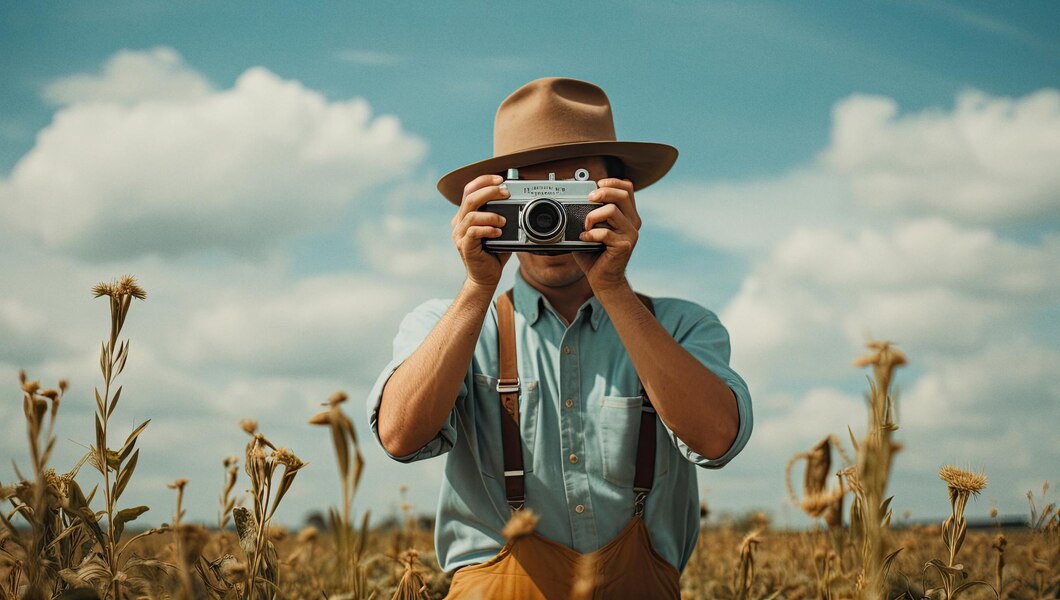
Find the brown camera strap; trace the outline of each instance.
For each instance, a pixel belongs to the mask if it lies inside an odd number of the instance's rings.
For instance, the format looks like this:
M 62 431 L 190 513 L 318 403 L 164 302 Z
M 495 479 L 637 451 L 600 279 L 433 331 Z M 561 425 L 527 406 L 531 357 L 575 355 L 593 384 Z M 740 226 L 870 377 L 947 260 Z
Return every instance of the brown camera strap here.
M 505 486 L 507 501 L 512 511 L 521 510 L 525 504 L 525 491 L 524 468 L 519 421 L 519 401 L 520 387 L 514 317 L 513 290 L 509 290 L 496 299 L 498 326 L 499 379 L 497 387 L 501 403 L 501 420 Z M 644 399 L 639 427 L 639 435 L 633 488 L 635 492 L 635 514 L 642 514 L 647 493 L 651 490 L 654 474 L 656 435 L 655 419 L 656 413 L 642 386 L 641 393 Z M 654 316 L 654 307 L 650 298 L 637 293 L 639 298 Z

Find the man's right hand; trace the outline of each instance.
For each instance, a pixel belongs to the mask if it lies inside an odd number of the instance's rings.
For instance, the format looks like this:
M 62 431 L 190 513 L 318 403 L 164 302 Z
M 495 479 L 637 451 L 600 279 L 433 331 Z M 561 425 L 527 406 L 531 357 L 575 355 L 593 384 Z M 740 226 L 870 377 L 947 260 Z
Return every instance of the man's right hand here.
M 480 286 L 494 288 L 498 285 L 504 265 L 510 257 L 510 253 L 493 254 L 485 251 L 482 245 L 482 239 L 500 237 L 505 220 L 501 215 L 477 210 L 486 202 L 508 198 L 510 193 L 503 184 L 504 179 L 497 175 L 483 175 L 473 180 L 465 186 L 462 201 L 457 213 L 451 221 L 453 239 L 465 265 L 468 282 Z

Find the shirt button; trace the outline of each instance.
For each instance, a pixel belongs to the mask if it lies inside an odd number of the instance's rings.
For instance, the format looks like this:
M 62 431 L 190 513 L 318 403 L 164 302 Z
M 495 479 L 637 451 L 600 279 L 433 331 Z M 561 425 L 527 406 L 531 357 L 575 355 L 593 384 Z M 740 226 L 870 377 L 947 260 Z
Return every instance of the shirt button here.
M 565 354 L 571 354 L 571 348 L 568 346 L 564 346 L 563 350 Z
M 584 512 L 585 508 L 583 505 L 580 504 L 575 507 L 575 511 L 580 514 Z
M 578 458 L 575 454 L 571 454 L 569 457 L 569 461 L 573 464 L 578 462 Z
M 568 408 L 572 408 L 574 403 L 572 399 L 567 399 L 565 402 L 565 406 Z

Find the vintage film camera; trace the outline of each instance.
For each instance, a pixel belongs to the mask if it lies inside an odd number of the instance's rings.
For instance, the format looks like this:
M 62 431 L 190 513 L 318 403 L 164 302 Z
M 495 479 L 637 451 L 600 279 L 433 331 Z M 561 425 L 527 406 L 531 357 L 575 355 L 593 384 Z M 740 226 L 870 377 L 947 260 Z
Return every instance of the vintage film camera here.
M 590 181 L 587 169 L 577 169 L 572 180 L 556 180 L 552 173 L 548 180 L 519 180 L 518 169 L 509 169 L 505 183 L 510 193 L 509 198 L 487 202 L 478 210 L 503 215 L 506 220 L 500 237 L 483 240 L 483 247 L 490 252 L 526 252 L 552 255 L 573 252 L 596 252 L 604 249 L 604 244 L 597 242 L 585 242 L 580 240 L 587 214 L 603 204 L 588 200 L 588 194 L 597 188 L 596 182 Z M 608 227 L 602 223 L 595 227 Z

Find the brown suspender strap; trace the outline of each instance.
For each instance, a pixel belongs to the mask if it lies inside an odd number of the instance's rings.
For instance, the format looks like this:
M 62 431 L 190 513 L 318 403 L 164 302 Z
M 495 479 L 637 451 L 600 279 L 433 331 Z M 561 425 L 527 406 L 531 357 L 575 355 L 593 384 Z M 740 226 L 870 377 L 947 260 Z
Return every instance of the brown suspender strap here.
M 499 377 L 497 388 L 501 402 L 501 421 L 504 464 L 504 477 L 507 501 L 513 511 L 523 508 L 525 501 L 525 488 L 522 449 L 519 425 L 519 401 L 520 385 L 517 362 L 516 337 L 514 321 L 513 291 L 509 290 L 497 299 L 496 304 L 498 324 Z
M 640 394 L 644 397 L 639 428 L 639 435 L 633 488 L 635 493 L 635 514 L 643 514 L 646 497 L 652 487 L 654 475 L 656 440 L 656 413 L 642 385 Z M 638 297 L 653 315 L 655 314 L 652 300 L 646 296 L 637 293 Z

